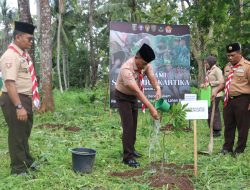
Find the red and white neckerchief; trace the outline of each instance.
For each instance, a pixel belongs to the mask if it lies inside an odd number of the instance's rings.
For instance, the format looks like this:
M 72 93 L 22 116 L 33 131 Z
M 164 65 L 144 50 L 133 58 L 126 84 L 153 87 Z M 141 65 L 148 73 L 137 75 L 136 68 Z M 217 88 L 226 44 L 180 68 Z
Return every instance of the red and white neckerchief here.
M 29 67 L 29 71 L 31 75 L 32 85 L 32 98 L 34 106 L 38 109 L 40 108 L 40 97 L 38 91 L 38 82 L 37 82 L 35 69 L 31 58 L 30 57 L 28 53 L 24 52 L 23 52 L 22 56 L 20 53 L 13 45 L 14 44 L 11 44 L 7 47 L 10 49 L 11 49 L 27 60 Z
M 141 69 L 137 69 L 139 70 L 134 70 L 139 73 L 139 86 L 140 90 L 144 93 L 144 85 L 143 74 Z M 142 103 L 142 112 L 145 113 L 146 106 Z
M 209 79 L 208 76 L 211 71 L 212 70 L 208 70 L 205 77 L 205 84 L 208 83 L 209 83 Z
M 224 90 L 225 94 L 224 99 L 224 107 L 226 107 L 228 102 L 229 94 L 229 90 L 230 86 L 234 73 L 234 71 L 241 65 L 236 65 L 234 66 L 230 66 L 231 70 L 226 80 L 226 82 Z

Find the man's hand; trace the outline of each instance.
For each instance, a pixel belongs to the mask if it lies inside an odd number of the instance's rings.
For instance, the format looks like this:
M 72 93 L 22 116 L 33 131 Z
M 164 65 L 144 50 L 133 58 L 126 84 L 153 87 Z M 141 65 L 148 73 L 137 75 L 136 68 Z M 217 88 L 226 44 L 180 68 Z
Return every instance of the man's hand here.
M 161 98 L 162 97 L 161 90 L 160 86 L 157 86 L 156 89 L 155 100 L 157 100 Z
M 150 113 L 153 118 L 153 119 L 158 120 L 159 118 L 157 110 L 153 107 L 149 109 Z
M 27 112 L 25 109 L 25 108 L 22 107 L 21 109 L 16 109 L 17 119 L 23 121 L 27 121 L 28 117 Z
M 199 86 L 202 88 L 204 88 L 209 86 L 209 83 L 204 83 Z

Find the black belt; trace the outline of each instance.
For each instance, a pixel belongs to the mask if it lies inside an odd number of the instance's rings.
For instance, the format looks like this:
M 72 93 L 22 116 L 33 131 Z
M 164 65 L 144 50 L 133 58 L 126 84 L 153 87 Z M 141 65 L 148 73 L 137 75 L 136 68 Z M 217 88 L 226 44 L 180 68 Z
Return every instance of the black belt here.
M 250 94 L 240 94 L 242 95 L 234 96 L 229 96 L 230 99 L 234 99 L 245 96 L 248 96 Z
M 17 94 L 23 96 L 27 97 L 32 98 L 32 95 L 28 95 L 19 93 Z M 8 95 L 8 93 L 6 92 L 2 92 L 3 94 Z

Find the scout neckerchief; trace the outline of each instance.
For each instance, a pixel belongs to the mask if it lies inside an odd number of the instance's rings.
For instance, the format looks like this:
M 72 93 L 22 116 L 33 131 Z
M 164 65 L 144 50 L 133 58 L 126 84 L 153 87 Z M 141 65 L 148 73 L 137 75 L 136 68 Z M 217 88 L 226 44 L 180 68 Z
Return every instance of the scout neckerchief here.
M 36 74 L 33 63 L 29 55 L 27 54 L 29 53 L 23 52 L 22 56 L 20 53 L 13 45 L 14 44 L 10 44 L 8 47 L 8 48 L 13 50 L 13 51 L 17 53 L 21 56 L 28 62 L 29 69 L 30 75 L 31 73 L 32 87 L 32 98 L 34 106 L 38 109 L 40 108 L 40 97 L 38 91 L 38 85 L 36 77 Z
M 143 74 L 141 69 L 136 69 L 138 70 L 134 70 L 139 73 L 139 87 L 143 94 L 144 92 L 144 85 Z M 146 107 L 142 102 L 142 112 L 145 113 L 145 109 Z
M 209 77 L 208 77 L 211 72 L 214 68 L 214 64 L 211 69 L 209 69 L 206 73 L 205 79 L 205 83 L 209 83 Z
M 234 71 L 241 65 L 236 65 L 234 66 L 230 66 L 231 70 L 226 80 L 225 88 L 224 89 L 225 93 L 224 100 L 224 107 L 226 107 L 228 102 L 229 94 L 229 89 L 234 73 Z

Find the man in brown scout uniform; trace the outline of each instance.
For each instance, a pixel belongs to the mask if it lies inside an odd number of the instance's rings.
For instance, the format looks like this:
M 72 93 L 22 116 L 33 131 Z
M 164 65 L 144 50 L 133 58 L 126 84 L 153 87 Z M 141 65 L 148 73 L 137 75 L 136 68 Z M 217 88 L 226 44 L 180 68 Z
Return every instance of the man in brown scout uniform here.
M 122 137 L 123 149 L 123 163 L 132 167 L 137 167 L 141 165 L 134 159 L 140 157 L 142 155 L 135 151 L 136 132 L 137 126 L 138 107 L 137 98 L 149 109 L 151 115 L 154 119 L 158 119 L 158 115 L 157 111 L 144 94 L 140 88 L 142 84 L 141 83 L 144 74 L 147 76 L 152 86 L 156 91 L 155 99 L 161 98 L 161 89 L 157 82 L 157 80 L 154 75 L 152 67 L 149 63 L 156 58 L 154 52 L 150 46 L 144 43 L 142 46 L 136 54 L 136 55 L 127 60 L 122 66 L 119 73 L 116 84 L 115 96 L 117 101 L 119 111 L 121 119 L 123 131 Z
M 250 123 L 250 62 L 243 57 L 241 53 L 241 48 L 239 43 L 234 43 L 226 46 L 228 60 L 229 62 L 224 69 L 224 73 L 226 80 L 224 87 L 225 92 L 224 103 L 224 112 L 223 112 L 225 128 L 224 137 L 225 141 L 221 152 L 224 154 L 231 153 L 238 154 L 243 153 L 246 147 L 247 140 Z M 236 127 L 238 131 L 238 140 L 236 148 L 233 153 L 234 142 Z M 220 89 L 221 91 L 223 88 L 223 84 Z
M 15 28 L 13 34 L 14 43 L 10 44 L 8 48 L 2 56 L 0 60 L 0 67 L 2 72 L 4 84 L 2 90 L 3 92 L 0 98 L 0 102 L 4 116 L 8 126 L 8 140 L 9 152 L 11 160 L 11 174 L 27 174 L 29 168 L 33 170 L 36 169 L 36 166 L 33 158 L 30 153 L 29 148 L 28 139 L 30 136 L 33 123 L 32 100 L 32 83 L 31 74 L 29 70 L 29 64 L 27 58 L 28 55 L 25 50 L 31 48 L 33 40 L 33 33 L 35 28 L 36 27 L 28 23 L 20 22 L 15 22 Z

